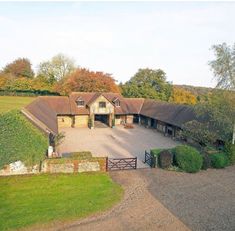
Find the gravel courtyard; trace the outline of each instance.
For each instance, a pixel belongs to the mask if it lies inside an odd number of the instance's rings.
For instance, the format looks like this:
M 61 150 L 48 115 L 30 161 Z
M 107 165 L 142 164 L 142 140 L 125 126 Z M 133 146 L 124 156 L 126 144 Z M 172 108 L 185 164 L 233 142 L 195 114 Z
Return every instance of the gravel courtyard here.
M 110 128 L 98 128 L 94 129 L 82 128 L 64 128 L 60 129 L 60 132 L 65 132 L 65 140 L 59 149 L 60 153 L 80 151 L 91 151 L 94 156 L 107 156 L 111 158 L 134 157 L 138 157 L 138 168 L 145 167 L 147 166 L 141 162 L 144 160 L 144 151 L 153 148 L 170 148 L 176 146 L 177 142 L 173 141 L 170 137 L 165 137 L 160 133 L 155 130 L 149 129 L 136 125 L 135 125 L 133 129 L 126 129 L 122 126 L 118 126 L 114 129 Z

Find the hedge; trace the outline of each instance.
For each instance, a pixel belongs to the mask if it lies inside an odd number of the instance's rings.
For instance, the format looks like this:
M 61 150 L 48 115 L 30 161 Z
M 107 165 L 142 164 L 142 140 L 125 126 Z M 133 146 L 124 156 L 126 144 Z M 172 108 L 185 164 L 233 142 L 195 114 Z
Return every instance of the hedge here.
M 218 153 L 210 155 L 211 162 L 211 166 L 214 168 L 218 169 L 226 167 L 228 164 L 228 160 L 227 156 L 223 153 Z
M 155 148 L 156 149 L 151 149 L 150 152 L 151 155 L 155 157 L 159 157 L 157 156 L 159 155 L 162 150 L 163 152 L 163 149 L 159 149 Z
M 48 138 L 35 127 L 17 110 L 14 110 L 6 113 L 0 114 L 0 169 L 5 165 L 19 160 L 23 161 L 27 165 L 39 164 L 39 161 L 44 159 L 48 146 Z
M 194 148 L 190 146 L 184 145 L 180 145 L 173 149 L 173 151 L 175 155 L 175 161 L 179 168 L 186 172 L 190 173 L 194 173 L 198 172 L 201 168 L 203 163 L 203 159 L 200 153 Z

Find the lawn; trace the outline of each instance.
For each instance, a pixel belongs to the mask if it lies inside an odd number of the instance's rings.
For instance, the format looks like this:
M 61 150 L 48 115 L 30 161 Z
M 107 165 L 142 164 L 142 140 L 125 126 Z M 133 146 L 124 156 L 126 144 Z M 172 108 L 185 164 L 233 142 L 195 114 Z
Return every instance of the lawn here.
M 112 181 L 108 174 L 104 173 L 84 173 L 82 174 L 55 174 L 49 175 L 45 174 L 32 176 L 22 176 L 0 177 L 0 230 L 4 230 L 15 229 L 25 227 L 32 225 L 38 225 L 57 220 L 63 221 L 80 218 L 96 212 L 105 210 L 111 207 L 121 199 L 123 191 L 121 187 Z
M 27 97 L 9 96 L 0 96 L 0 113 L 1 113 L 14 109 L 20 109 L 24 106 L 28 104 L 34 100 L 35 99 L 37 98 L 33 97 Z

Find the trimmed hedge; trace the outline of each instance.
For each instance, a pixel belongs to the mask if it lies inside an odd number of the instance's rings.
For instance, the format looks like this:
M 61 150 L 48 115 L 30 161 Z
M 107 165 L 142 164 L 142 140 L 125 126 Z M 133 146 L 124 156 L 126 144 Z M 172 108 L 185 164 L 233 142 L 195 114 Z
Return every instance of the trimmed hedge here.
M 9 90 L 4 90 L 0 89 L 0 96 L 39 96 L 44 95 L 42 96 L 51 95 L 56 95 L 56 96 L 60 95 L 59 93 L 55 92 L 51 92 L 47 90 L 11 90 L 13 91 Z
M 171 152 L 168 150 L 164 150 L 160 152 L 158 158 L 159 166 L 162 168 L 169 168 L 172 164 L 173 160 L 173 156 Z
M 67 158 L 75 159 L 84 160 L 91 159 L 92 157 L 92 153 L 89 151 L 83 151 L 81 152 L 77 152 L 69 153 L 66 155 L 62 157 Z
M 181 169 L 186 172 L 190 173 L 194 173 L 198 172 L 201 168 L 203 163 L 203 159 L 200 153 L 194 148 L 190 146 L 184 145 L 180 145 L 173 149 L 173 151 L 175 155 L 175 159 L 176 163 L 179 167 Z
M 210 155 L 211 162 L 211 166 L 214 168 L 218 169 L 226 167 L 228 165 L 228 161 L 227 156 L 223 153 L 218 153 Z
M 161 151 L 163 151 L 163 149 L 159 149 L 155 148 L 156 149 L 151 149 L 150 152 L 151 155 L 155 157 L 158 157 Z

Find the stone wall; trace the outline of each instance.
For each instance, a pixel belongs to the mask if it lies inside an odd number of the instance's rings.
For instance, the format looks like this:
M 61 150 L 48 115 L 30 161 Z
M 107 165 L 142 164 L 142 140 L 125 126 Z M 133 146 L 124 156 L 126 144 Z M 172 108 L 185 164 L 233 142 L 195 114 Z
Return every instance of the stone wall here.
M 30 167 L 25 166 L 24 162 L 18 161 L 17 161 L 8 165 L 4 166 L 4 168 L 0 170 L 0 176 L 15 175 L 30 174 L 34 174 L 42 172 L 43 173 L 73 173 L 90 172 L 97 171 L 106 172 L 107 170 L 106 171 L 107 158 L 105 157 L 91 157 L 93 158 L 86 159 L 82 159 L 62 158 L 58 158 L 46 159 L 42 162 L 41 167 L 41 171 L 39 165 L 37 165 Z
M 92 158 L 84 160 L 85 159 L 60 158 L 48 159 L 47 159 L 43 161 L 41 171 L 45 173 L 65 173 L 88 172 L 97 171 L 106 172 L 107 157 L 92 157 Z
M 15 161 L 17 162 L 10 163 L 9 165 L 5 165 L 0 171 L 0 176 L 15 175 L 30 174 L 39 173 L 39 165 L 35 165 L 31 167 L 27 167 L 24 163 L 20 161 Z

